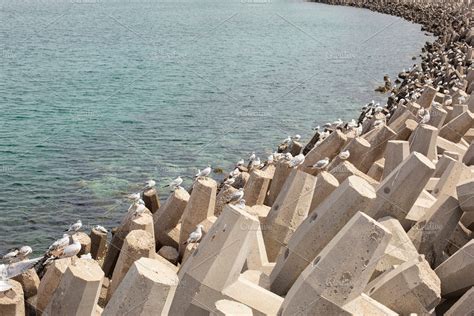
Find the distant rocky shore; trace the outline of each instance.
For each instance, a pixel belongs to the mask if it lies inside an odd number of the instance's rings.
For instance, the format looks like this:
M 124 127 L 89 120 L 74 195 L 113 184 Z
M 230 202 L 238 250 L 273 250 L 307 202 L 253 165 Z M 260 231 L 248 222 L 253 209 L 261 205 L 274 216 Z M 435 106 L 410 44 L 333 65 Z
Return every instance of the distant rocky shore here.
M 279 145 L 275 153 L 262 160 L 254 154 L 246 161 L 239 161 L 220 184 L 213 179 L 210 166 L 199 172 L 191 188 L 183 189 L 180 176 L 169 185 L 171 193 L 166 201 L 159 201 L 155 181 L 149 181 L 143 192 L 131 195 L 132 205 L 118 226 L 111 234 L 100 225 L 85 233 L 80 220 L 40 258 L 28 259 L 29 249 L 22 248 L 12 252 L 0 269 L 0 315 L 334 315 L 472 315 L 474 311 L 474 99 L 471 94 L 474 89 L 472 8 L 463 1 L 394 1 L 326 0 L 327 4 L 356 6 L 401 17 L 423 25 L 423 30 L 438 36 L 433 43 L 427 42 L 414 65 L 400 73 L 393 82 L 387 77 L 381 91 L 387 93 L 387 104 L 366 103 L 358 117 L 348 122 L 337 120 L 316 128 L 311 138 L 304 144 L 300 135 L 290 136 Z

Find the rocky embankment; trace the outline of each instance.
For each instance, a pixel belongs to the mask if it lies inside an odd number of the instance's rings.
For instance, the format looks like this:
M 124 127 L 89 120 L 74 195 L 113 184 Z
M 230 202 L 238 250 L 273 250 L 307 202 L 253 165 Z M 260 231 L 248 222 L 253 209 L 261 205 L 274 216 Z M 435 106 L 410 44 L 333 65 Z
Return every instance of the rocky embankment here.
M 425 45 L 416 65 L 401 73 L 394 83 L 386 86 L 389 91 L 386 105 L 366 104 L 359 117 L 349 122 L 335 121 L 316 131 L 309 142 L 303 146 L 299 137 L 289 137 L 263 164 L 255 156 L 246 166 L 241 161 L 222 184 L 203 174 L 188 191 L 176 184 L 167 200 L 160 205 L 155 187 L 142 193 L 145 207 L 135 203 L 111 236 L 98 226 L 88 234 L 72 230 L 72 236 L 64 239 L 67 251 L 57 245 L 49 250 L 48 259 L 19 262 L 2 266 L 4 283 L 0 284 L 0 315 L 166 315 L 407 315 L 412 314 L 466 315 L 474 313 L 474 175 L 474 96 L 474 72 L 472 68 L 474 33 L 471 24 L 472 10 L 462 2 L 369 1 L 329 1 L 319 2 L 356 6 L 394 15 L 422 24 L 424 29 L 438 36 L 436 41 Z M 75 247 L 79 242 L 80 250 L 76 257 Z

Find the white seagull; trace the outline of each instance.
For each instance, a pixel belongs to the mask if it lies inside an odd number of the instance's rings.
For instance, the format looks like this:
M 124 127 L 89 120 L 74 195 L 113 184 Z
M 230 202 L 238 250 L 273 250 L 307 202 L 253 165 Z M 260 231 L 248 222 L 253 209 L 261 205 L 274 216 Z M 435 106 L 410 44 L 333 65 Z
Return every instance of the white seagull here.
M 239 208 L 244 209 L 245 209 L 246 205 L 246 203 L 245 199 L 240 199 L 238 206 Z
M 32 253 L 32 248 L 29 246 L 22 246 L 19 250 L 17 256 L 23 260 L 30 254 Z
M 134 214 L 135 216 L 139 216 L 143 214 L 146 209 L 146 206 L 143 204 L 138 204 L 135 209 L 135 213 Z
M 19 249 L 17 248 L 13 249 L 11 249 L 8 253 L 3 256 L 2 259 L 7 262 L 9 262 L 16 258 L 19 252 Z
M 202 171 L 198 169 L 198 173 L 194 176 L 197 178 L 203 177 L 207 177 L 211 172 L 212 171 L 210 166 L 209 165 L 204 169 Z
M 81 248 L 81 244 L 79 241 L 75 241 L 71 235 L 71 241 L 73 241 L 73 242 L 64 248 L 59 256 L 59 258 L 67 258 L 75 256 L 80 252 Z
M 180 187 L 180 186 L 183 182 L 183 180 L 179 175 L 177 178 L 170 182 L 170 184 L 166 186 L 168 186 L 172 188 L 170 189 L 175 190 Z
M 48 251 L 53 251 L 66 246 L 69 244 L 69 235 L 67 234 L 63 234 L 63 237 L 57 240 L 52 244 L 50 246 L 48 249 Z
M 103 233 L 107 234 L 108 232 L 106 228 L 100 225 L 96 225 L 94 228 L 94 229 Z
M 241 200 L 243 198 L 244 194 L 244 190 L 245 189 L 241 188 L 239 190 L 234 193 L 231 197 L 229 201 L 229 203 L 237 202 Z
M 328 157 L 325 158 L 319 161 L 310 168 L 314 169 L 318 169 L 320 170 L 326 168 L 328 166 L 329 162 L 330 161 Z
M 341 160 L 345 160 L 349 158 L 350 157 L 350 153 L 349 150 L 344 150 L 346 151 L 342 151 L 339 155 L 339 157 Z
M 229 176 L 230 174 L 230 176 L 235 178 L 236 177 L 239 175 L 240 175 L 241 172 L 240 172 L 239 168 L 235 168 L 232 172 L 230 172 Z
M 237 163 L 237 166 L 243 166 L 245 163 L 244 159 L 240 159 Z
M 148 190 L 154 187 L 155 187 L 156 183 L 154 180 L 150 179 L 151 180 L 147 180 L 145 183 L 145 185 L 144 190 Z
M 76 223 L 72 224 L 67 231 L 68 232 L 78 232 L 82 227 L 82 222 L 81 220 L 77 220 Z
M 141 193 L 139 192 L 135 193 L 134 193 L 127 196 L 128 199 L 134 202 L 138 202 L 141 198 Z
M 200 224 L 196 226 L 196 229 L 192 232 L 190 234 L 187 240 L 183 243 L 184 245 L 192 243 L 196 243 L 199 242 L 202 237 L 202 230 L 204 227 L 204 226 Z
M 298 166 L 302 164 L 305 160 L 305 158 L 304 154 L 300 154 L 292 158 L 289 164 L 289 166 L 293 168 Z

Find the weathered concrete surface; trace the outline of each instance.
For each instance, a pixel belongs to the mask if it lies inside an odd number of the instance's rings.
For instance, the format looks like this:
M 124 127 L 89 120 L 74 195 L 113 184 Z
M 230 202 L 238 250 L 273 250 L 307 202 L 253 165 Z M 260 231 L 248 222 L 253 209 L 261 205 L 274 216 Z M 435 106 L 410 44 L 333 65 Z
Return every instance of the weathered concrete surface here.
M 122 281 L 128 271 L 135 261 L 143 257 L 150 258 L 155 255 L 155 244 L 151 235 L 147 232 L 143 230 L 133 230 L 126 236 L 123 247 L 117 262 L 112 278 L 107 295 L 108 300 L 112 296 Z
M 257 205 L 263 205 L 266 198 L 268 190 L 273 177 L 275 172 L 275 168 L 271 168 L 264 171 L 262 170 L 254 170 L 250 173 L 250 177 L 246 184 L 244 188 L 246 205 L 252 206 Z
M 175 239 L 170 237 L 170 233 L 178 224 L 188 203 L 190 196 L 188 192 L 183 188 L 180 187 L 172 192 L 166 201 L 157 212 L 153 215 L 155 236 L 156 242 L 158 246 L 170 246 L 176 248 L 180 247 Z
M 321 305 L 317 302 L 321 297 L 339 306 L 344 305 L 362 294 L 375 268 L 377 261 L 383 254 L 391 237 L 390 232 L 377 222 L 361 212 L 357 212 L 352 218 L 305 269 L 298 278 L 286 296 L 281 309 L 281 315 L 295 315 L 299 313 L 307 315 L 321 315 Z
M 134 262 L 104 310 L 102 316 L 129 315 L 168 315 L 170 306 L 177 286 L 179 286 L 179 281 L 175 271 L 171 269 L 160 261 L 148 258 L 142 258 Z
M 384 179 L 395 169 L 409 156 L 410 152 L 410 147 L 408 141 L 393 140 L 388 142 L 386 148 L 384 156 L 385 159 L 384 168 L 382 179 Z
M 362 294 L 353 300 L 344 305 L 343 309 L 348 312 L 352 315 L 374 315 L 387 316 L 395 316 L 399 315 L 387 307 L 366 295 L 366 294 L 362 293 Z
M 312 149 L 305 157 L 305 161 L 300 168 L 302 170 L 308 173 L 315 175 L 319 172 L 317 169 L 310 168 L 317 162 L 327 157 L 330 159 L 334 158 L 340 151 L 343 146 L 347 140 L 347 136 L 339 130 L 333 132 L 317 146 Z
M 469 290 L 460 298 L 458 300 L 444 315 L 447 316 L 469 315 L 471 315 L 474 313 L 474 287 L 470 287 L 472 288 Z
M 13 288 L 5 292 L 0 292 L 0 316 L 24 316 L 25 314 L 24 295 L 22 287 L 20 283 L 10 279 L 9 283 Z
M 457 188 L 456 186 L 456 191 L 459 202 L 460 208 L 461 208 L 463 212 L 474 212 L 474 178 L 473 180 L 472 178 L 465 181 L 458 183 Z
M 51 264 L 47 268 L 46 272 L 41 280 L 38 290 L 36 308 L 40 313 L 45 309 L 54 293 L 58 287 L 63 276 L 66 271 L 67 267 L 71 264 L 71 258 L 65 258 L 56 260 Z
M 339 231 L 353 216 L 359 210 L 364 210 L 376 197 L 374 189 L 364 180 L 356 176 L 351 176 L 338 187 L 331 195 L 326 198 L 298 228 L 294 233 L 287 246 L 281 249 L 277 259 L 275 267 L 270 276 L 271 287 L 272 291 L 280 295 L 284 295 L 289 290 L 300 274 L 314 259 Z
M 378 222 L 386 228 L 392 235 L 384 254 L 377 263 L 374 276 L 378 276 L 383 272 L 392 270 L 396 266 L 413 259 L 417 258 L 419 255 L 415 247 L 407 234 L 401 225 L 399 221 L 391 217 L 385 217 L 378 220 Z
M 102 260 L 105 258 L 107 250 L 107 233 L 105 233 L 94 228 L 91 231 L 90 235 L 91 243 L 91 247 L 90 251 L 92 258 L 96 259 L 97 260 Z
M 227 205 L 217 221 L 203 238 L 199 246 L 186 261 L 179 271 L 179 282 L 187 286 L 178 287 L 170 309 L 170 314 L 175 315 L 207 315 L 216 301 L 223 299 L 230 299 L 244 304 L 261 313 L 268 314 L 275 314 L 283 300 L 276 295 L 246 280 L 241 280 L 239 276 L 248 257 L 252 243 L 252 237 L 260 225 L 258 219 L 248 214 L 244 210 L 232 205 Z
M 307 216 L 311 205 L 316 184 L 316 177 L 295 168 L 289 176 L 273 205 L 266 219 L 263 231 L 263 235 L 269 260 L 274 262 L 281 247 L 286 246 L 293 233 Z
M 462 214 L 458 201 L 450 196 L 446 195 L 439 198 L 425 216 L 411 228 L 408 234 L 419 253 L 423 254 L 432 267 L 435 267 L 443 261 L 443 252 L 449 241 L 449 239 L 456 227 Z
M 440 301 L 441 284 L 439 279 L 422 256 L 401 264 L 394 269 L 383 274 L 368 284 L 366 292 L 369 296 L 396 312 L 400 314 L 407 315 L 411 313 L 426 314 L 433 309 Z
M 474 285 L 474 240 L 471 240 L 435 269 L 435 271 L 441 281 L 441 293 L 443 297 L 454 297 L 462 295 Z
M 279 194 L 290 173 L 292 169 L 289 165 L 289 161 L 282 160 L 276 162 L 274 175 L 270 185 L 269 191 L 264 204 L 271 207 Z
M 234 315 L 251 316 L 253 315 L 252 309 L 243 304 L 234 301 L 228 300 L 220 300 L 215 303 L 215 311 L 214 311 L 209 315 L 214 316 L 230 316 Z
M 160 203 L 158 195 L 156 188 L 152 188 L 143 192 L 143 200 L 145 203 L 146 208 L 153 214 L 155 214 L 160 207 Z
M 184 253 L 185 247 L 184 243 L 188 238 L 190 233 L 194 231 L 197 225 L 209 217 L 214 216 L 217 190 L 217 184 L 215 180 L 208 178 L 197 179 L 193 186 L 193 190 L 190 197 L 183 214 L 182 219 L 180 233 L 180 237 L 179 252 L 181 257 Z
M 339 185 L 339 181 L 332 175 L 325 171 L 323 171 L 317 175 L 315 188 L 314 190 L 310 208 L 309 209 L 309 214 L 327 198 Z
M 429 159 L 433 161 L 437 159 L 437 146 L 438 129 L 432 126 L 424 124 L 420 124 L 411 135 L 409 139 L 410 148 L 410 152 L 418 152 L 424 155 Z
M 61 280 L 57 289 L 54 293 L 43 314 L 46 315 L 93 315 L 96 305 L 98 301 L 104 273 L 96 261 L 88 259 L 73 259 L 71 264 L 67 268 Z
M 406 230 L 413 224 L 406 220 L 407 215 L 433 173 L 435 168 L 432 162 L 424 156 L 416 152 L 412 152 L 409 157 L 405 160 L 386 178 L 380 184 L 377 190 L 377 198 L 366 212 L 370 216 L 376 219 L 387 216 L 395 217 L 399 221 Z
M 36 295 L 39 287 L 40 281 L 40 280 L 34 268 L 32 268 L 21 274 L 13 278 L 12 279 L 19 282 L 22 286 L 25 300 L 26 300 L 31 297 Z

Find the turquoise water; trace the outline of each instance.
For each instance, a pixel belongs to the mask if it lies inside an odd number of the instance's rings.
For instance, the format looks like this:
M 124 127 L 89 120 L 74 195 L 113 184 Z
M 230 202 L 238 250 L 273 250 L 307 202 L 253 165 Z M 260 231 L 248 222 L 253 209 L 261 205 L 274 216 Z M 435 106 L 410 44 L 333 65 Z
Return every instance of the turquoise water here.
M 207 0 L 165 1 L 66 1 L 0 0 L 0 138 L 0 252 L 11 246 L 29 244 L 39 251 L 59 236 L 67 225 L 80 217 L 86 225 L 102 224 L 111 228 L 127 209 L 123 194 L 137 190 L 145 179 L 154 178 L 162 185 L 178 175 L 191 175 L 208 164 L 227 169 L 241 157 L 247 157 L 254 150 L 264 159 L 275 145 L 289 135 L 300 133 L 306 141 L 311 135 L 311 128 L 328 120 L 353 118 L 364 101 L 385 99 L 373 91 L 386 72 L 393 78 L 398 71 L 413 64 L 412 58 L 429 38 L 422 33 L 419 26 L 397 18 L 360 9 L 301 2 L 258 0 L 228 1 Z

